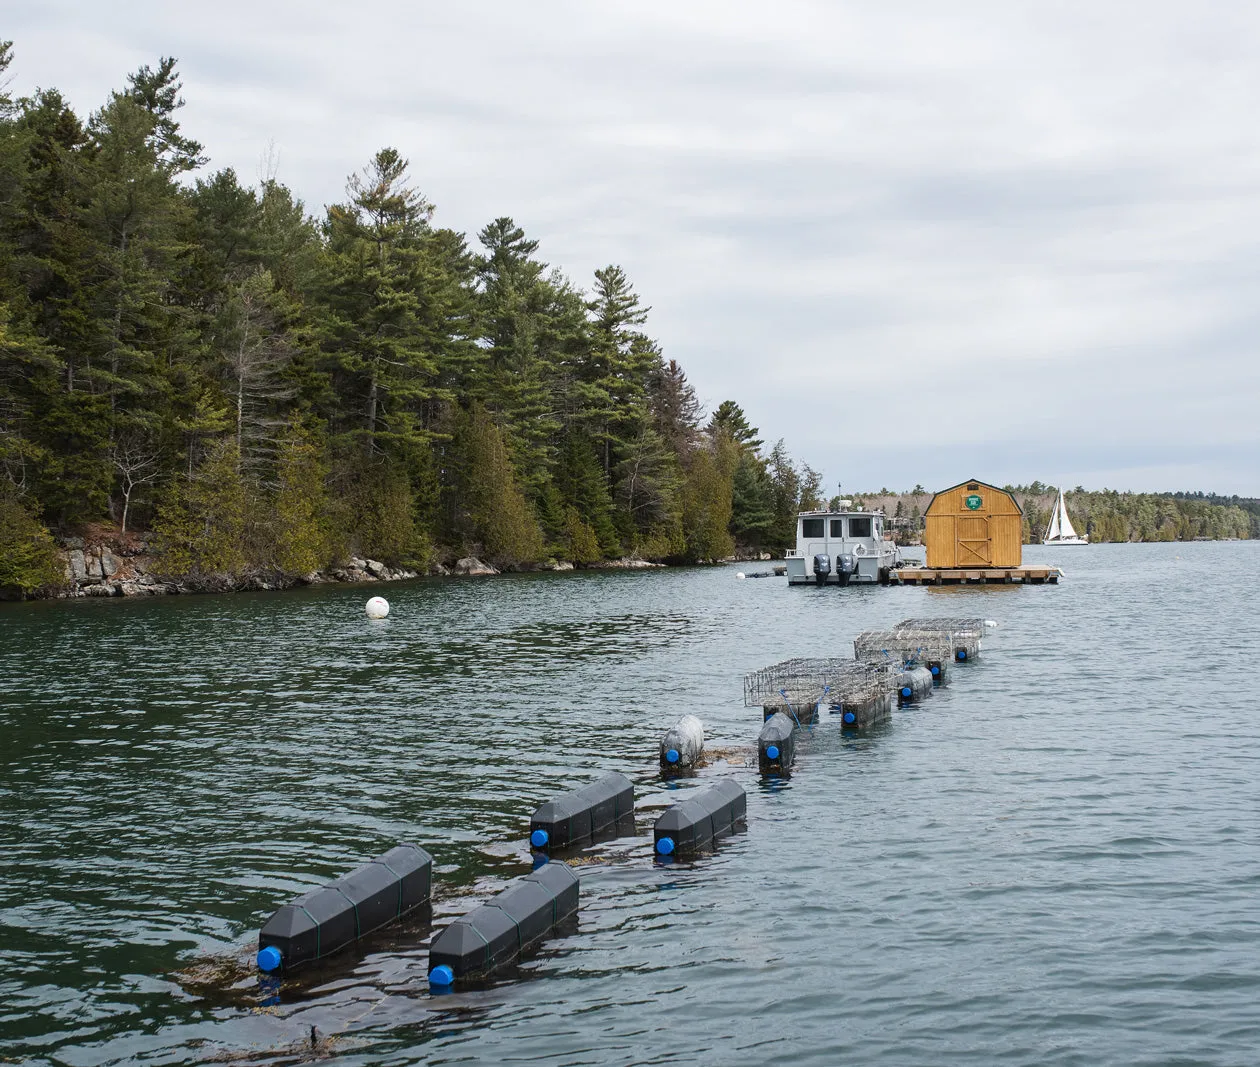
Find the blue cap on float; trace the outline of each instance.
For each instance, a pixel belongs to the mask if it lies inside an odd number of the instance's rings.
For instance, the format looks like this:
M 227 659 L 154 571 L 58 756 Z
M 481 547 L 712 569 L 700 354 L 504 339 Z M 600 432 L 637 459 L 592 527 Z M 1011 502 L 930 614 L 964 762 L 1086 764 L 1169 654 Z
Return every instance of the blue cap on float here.
M 543 848 L 549 843 L 549 835 L 547 831 L 541 828 L 533 831 L 530 836 L 530 843 L 535 848 Z
M 941 672 L 941 669 L 939 665 L 933 665 L 931 668 L 931 672 L 933 676 L 939 676 Z
M 967 659 L 967 653 L 965 649 L 959 649 L 956 654 L 956 658 L 961 661 Z
M 453 985 L 454 977 L 453 970 L 448 966 L 444 964 L 434 967 L 429 974 L 429 984 L 431 989 L 436 988 L 446 991 Z
M 843 721 L 848 724 L 853 724 L 856 720 L 856 714 L 852 711 L 846 711 L 843 717 Z
M 770 760 L 774 760 L 779 758 L 780 752 L 779 748 L 775 745 L 772 744 L 767 746 L 765 753 Z
M 667 762 L 672 763 L 678 762 L 680 758 L 680 754 L 677 749 L 671 748 L 666 751 L 665 756 Z
M 282 955 L 279 949 L 274 946 L 266 946 L 257 953 L 257 967 L 266 974 L 278 969 L 282 963 Z
M 673 853 L 675 849 L 675 844 L 672 838 L 667 836 L 659 839 L 655 845 L 656 851 L 661 855 L 669 855 Z
M 903 686 L 900 691 L 902 696 L 908 698 L 913 695 L 913 691 L 912 687 L 908 686 Z

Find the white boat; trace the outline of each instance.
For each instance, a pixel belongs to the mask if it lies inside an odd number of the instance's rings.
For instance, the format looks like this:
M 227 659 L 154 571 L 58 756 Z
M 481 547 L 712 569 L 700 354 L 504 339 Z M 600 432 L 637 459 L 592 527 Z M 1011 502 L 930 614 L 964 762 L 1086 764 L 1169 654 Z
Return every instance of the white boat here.
M 1070 520 L 1065 504 L 1063 491 L 1060 489 L 1056 503 L 1052 512 L 1051 518 L 1043 537 L 1043 544 L 1052 545 L 1085 545 L 1089 543 L 1088 538 L 1078 535 Z
M 798 535 L 796 549 L 785 556 L 788 584 L 837 584 L 887 582 L 890 571 L 898 565 L 901 556 L 897 546 L 883 537 L 885 516 L 879 511 L 809 511 L 798 514 Z

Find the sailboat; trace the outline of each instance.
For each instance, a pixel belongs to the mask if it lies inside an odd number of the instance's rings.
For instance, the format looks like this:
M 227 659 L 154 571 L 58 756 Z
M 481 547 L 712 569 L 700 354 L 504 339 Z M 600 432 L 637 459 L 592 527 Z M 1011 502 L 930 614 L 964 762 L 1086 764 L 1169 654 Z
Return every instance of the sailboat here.
M 1043 538 L 1043 544 L 1052 545 L 1085 545 L 1089 543 L 1088 538 L 1078 535 L 1070 520 L 1065 504 L 1063 491 L 1060 489 L 1051 517 Z

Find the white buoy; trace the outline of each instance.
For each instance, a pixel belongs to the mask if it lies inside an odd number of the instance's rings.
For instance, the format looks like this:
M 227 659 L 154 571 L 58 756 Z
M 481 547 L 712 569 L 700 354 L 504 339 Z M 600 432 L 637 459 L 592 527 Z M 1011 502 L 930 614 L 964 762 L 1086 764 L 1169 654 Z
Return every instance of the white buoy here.
M 986 628 L 997 628 L 998 624 L 996 620 L 987 619 L 983 621 Z
M 390 608 L 389 604 L 385 598 L 378 596 L 374 596 L 367 601 L 365 608 L 366 613 L 370 618 L 377 619 L 383 619 L 389 614 Z
M 744 580 L 747 576 L 742 572 L 737 572 L 736 578 L 740 580 Z

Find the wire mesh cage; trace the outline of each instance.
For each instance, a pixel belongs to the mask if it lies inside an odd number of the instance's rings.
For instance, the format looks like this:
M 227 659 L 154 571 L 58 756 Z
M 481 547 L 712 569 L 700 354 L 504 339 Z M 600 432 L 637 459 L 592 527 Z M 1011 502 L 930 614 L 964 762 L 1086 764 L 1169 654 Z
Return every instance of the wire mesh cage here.
M 911 618 L 903 620 L 894 626 L 894 630 L 934 631 L 952 633 L 958 636 L 972 638 L 977 640 L 984 635 L 988 623 L 982 618 L 952 617 L 933 617 L 929 618 Z
M 951 633 L 929 629 L 923 630 L 899 628 L 885 631 L 867 631 L 858 635 L 854 642 L 854 653 L 857 660 L 900 668 L 904 666 L 926 666 L 932 663 L 948 662 L 954 658 L 955 644 Z
M 997 624 L 981 618 L 956 617 L 907 618 L 896 624 L 893 630 L 918 633 L 929 632 L 937 632 L 948 636 L 953 653 L 963 652 L 973 657 L 980 652 L 981 640 L 987 629 Z
M 788 708 L 821 704 L 861 703 L 879 698 L 890 687 L 884 664 L 835 658 L 798 658 L 788 660 L 746 674 L 744 680 L 745 705 L 749 707 L 781 707 Z

